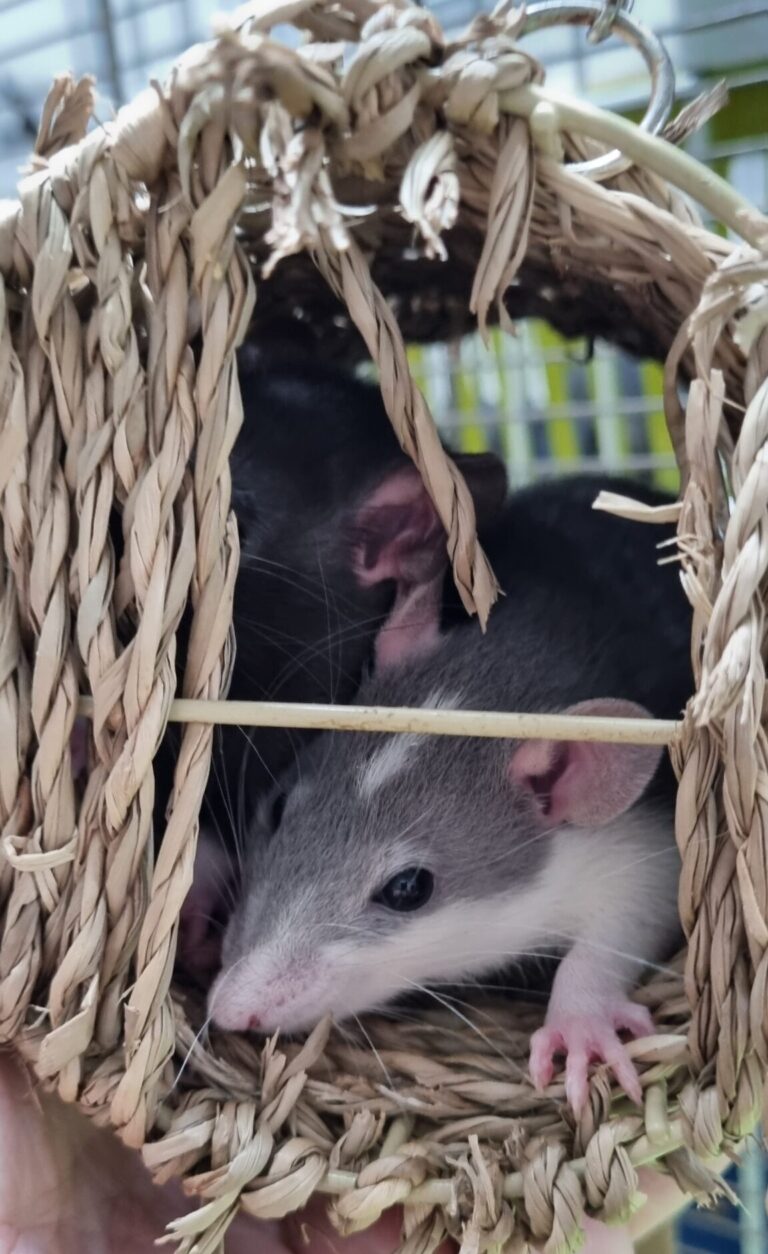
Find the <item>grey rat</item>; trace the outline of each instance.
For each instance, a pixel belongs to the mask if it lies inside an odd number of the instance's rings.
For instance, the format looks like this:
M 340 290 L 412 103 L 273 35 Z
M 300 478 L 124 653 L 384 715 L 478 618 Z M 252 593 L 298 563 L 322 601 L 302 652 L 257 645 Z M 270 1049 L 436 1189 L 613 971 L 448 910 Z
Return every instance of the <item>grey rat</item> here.
M 627 997 L 646 965 L 662 960 L 677 938 L 677 855 L 673 835 L 674 788 L 656 747 L 330 733 L 309 746 L 260 812 L 260 830 L 251 841 L 244 890 L 225 933 L 222 970 L 208 1001 L 215 1022 L 228 1029 L 302 1030 L 329 1012 L 340 1018 L 385 1004 L 400 994 L 434 983 L 477 979 L 544 945 L 566 951 L 555 979 L 545 1025 L 532 1042 L 531 1073 L 539 1086 L 551 1079 L 554 1053 L 565 1049 L 567 1094 L 577 1110 L 586 1098 L 588 1061 L 603 1058 L 632 1097 L 640 1098 L 639 1083 L 618 1032 L 648 1033 L 652 1026 L 648 1014 Z M 630 594 L 612 594 L 613 581 L 574 538 L 550 521 L 534 490 L 517 516 L 539 519 L 530 547 L 507 548 L 508 597 L 493 611 L 486 636 L 462 626 L 440 631 L 439 593 L 428 579 L 412 590 L 377 638 L 375 669 L 358 694 L 360 704 L 443 706 L 470 709 L 664 714 L 690 681 L 684 629 L 688 617 L 679 587 L 665 610 L 677 629 L 659 620 L 656 591 L 640 583 Z M 671 647 L 671 661 L 661 662 L 665 643 Z

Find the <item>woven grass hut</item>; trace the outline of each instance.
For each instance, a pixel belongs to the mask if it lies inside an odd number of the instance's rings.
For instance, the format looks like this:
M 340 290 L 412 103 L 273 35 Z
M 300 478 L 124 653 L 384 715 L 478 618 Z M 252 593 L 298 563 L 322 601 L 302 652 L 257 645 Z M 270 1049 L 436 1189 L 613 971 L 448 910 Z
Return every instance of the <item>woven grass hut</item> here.
M 696 122 L 696 109 L 678 118 L 665 142 L 584 104 L 553 99 L 524 42 L 525 14 L 503 5 L 449 44 L 430 12 L 403 0 L 258 0 L 181 59 L 164 86 L 153 85 L 110 123 L 91 128 L 92 83 L 57 80 L 44 109 L 34 157 L 15 202 L 0 205 L 0 501 L 4 559 L 0 571 L 0 1038 L 17 1046 L 39 1081 L 138 1148 L 159 1182 L 179 1174 L 201 1205 L 176 1228 L 180 1250 L 214 1251 L 238 1207 L 267 1218 L 297 1210 L 316 1190 L 328 1194 L 342 1232 L 364 1228 L 392 1205 L 405 1204 L 404 1249 L 427 1253 L 449 1232 L 472 1251 L 534 1239 L 550 1254 L 575 1248 L 584 1215 L 621 1222 L 637 1203 L 637 1165 L 655 1163 L 699 1197 L 718 1187 L 705 1162 L 738 1146 L 759 1121 L 768 1051 L 768 742 L 765 731 L 768 378 L 768 221 L 671 144 Z M 153 757 L 177 697 L 205 702 L 225 697 L 231 657 L 231 602 L 239 554 L 227 459 L 243 417 L 235 354 L 247 333 L 296 317 L 342 359 L 365 350 L 377 369 L 385 408 L 444 522 L 457 583 L 468 611 L 484 622 L 496 597 L 495 579 L 476 540 L 471 499 L 408 369 L 405 345 L 539 315 L 564 331 L 600 336 L 666 363 L 666 418 L 684 481 L 675 515 L 682 577 L 692 605 L 696 693 L 671 742 L 680 783 L 675 832 L 682 860 L 680 905 L 688 952 L 639 991 L 658 1032 L 632 1046 L 645 1095 L 639 1112 L 598 1072 L 583 1116 L 570 1117 L 557 1081 L 545 1095 L 533 1091 L 524 1064 L 538 1009 L 500 1004 L 485 1039 L 460 1037 L 437 1008 L 406 1027 L 372 1018 L 359 1045 L 324 1024 L 302 1045 L 215 1035 L 203 1046 L 195 1006 L 173 989 L 178 914 L 189 886 L 216 711 L 184 723 L 169 820 L 156 856 L 152 844 Z M 78 709 L 93 719 L 91 755 L 83 792 L 74 785 L 70 741 Z M 175 635 L 187 606 L 194 618 L 182 689 L 176 692 Z M 108 525 L 116 507 L 132 559 L 118 571 Z M 689 205 L 691 194 L 731 230 L 731 238 L 705 230 Z M 618 143 L 626 157 L 596 176 L 581 167 Z M 270 30 L 290 22 L 303 37 L 295 49 L 274 42 Z

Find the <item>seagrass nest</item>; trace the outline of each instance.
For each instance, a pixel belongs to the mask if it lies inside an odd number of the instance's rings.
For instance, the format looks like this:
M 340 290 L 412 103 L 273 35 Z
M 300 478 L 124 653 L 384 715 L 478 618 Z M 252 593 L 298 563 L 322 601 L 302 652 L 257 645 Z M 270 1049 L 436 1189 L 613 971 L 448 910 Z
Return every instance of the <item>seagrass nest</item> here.
M 521 14 L 503 8 L 448 45 L 433 15 L 402 0 L 260 0 L 109 123 L 91 128 L 92 82 L 58 79 L 45 106 L 34 158 L 15 201 L 0 205 L 0 481 L 5 562 L 0 569 L 0 1035 L 23 1053 L 41 1082 L 141 1149 L 158 1181 L 180 1174 L 200 1206 L 174 1228 L 182 1251 L 214 1251 L 239 1205 L 255 1216 L 276 1217 L 300 1207 L 317 1189 L 328 1193 L 342 1232 L 366 1227 L 393 1204 L 404 1203 L 404 1249 L 428 1254 L 448 1231 L 472 1252 L 533 1241 L 551 1254 L 576 1248 L 583 1213 L 621 1222 L 638 1203 L 636 1165 L 654 1161 L 700 1198 L 717 1188 L 703 1160 L 737 1146 L 759 1120 L 768 1047 L 768 745 L 765 730 L 765 574 L 768 561 L 768 301 L 768 221 L 742 204 L 733 213 L 745 244 L 705 231 L 680 193 L 637 163 L 603 185 L 572 173 L 563 162 L 603 150 L 578 127 L 561 133 L 562 153 L 537 148 L 526 115 L 544 72 L 516 41 Z M 479 1010 L 482 1036 L 436 1008 L 407 1024 L 372 1018 L 359 1042 L 322 1024 L 304 1045 L 215 1035 L 199 1041 L 200 1009 L 172 988 L 178 913 L 191 881 L 197 818 L 210 764 L 212 726 L 184 726 L 166 833 L 153 853 L 153 758 L 176 694 L 175 633 L 187 604 L 194 619 L 180 696 L 211 699 L 225 695 L 232 653 L 230 605 L 239 556 L 227 458 L 243 416 L 234 353 L 248 332 L 294 317 L 343 358 L 365 349 L 378 369 L 387 412 L 439 508 L 466 608 L 487 617 L 496 586 L 475 538 L 471 501 L 407 369 L 404 340 L 442 338 L 527 314 L 667 360 L 666 413 L 684 481 L 677 513 L 682 577 L 693 608 L 693 653 L 698 689 L 672 748 L 680 782 L 676 827 L 682 862 L 680 906 L 689 952 L 636 994 L 654 1012 L 658 1033 L 631 1046 L 646 1094 L 640 1114 L 597 1071 L 587 1111 L 574 1122 L 557 1081 L 541 1096 L 527 1079 L 527 1042 L 541 1009 L 491 1001 Z M 93 754 L 82 796 L 74 787 L 69 744 L 80 692 L 94 696 Z M 290 20 L 306 40 L 292 51 L 268 37 L 273 23 Z M 127 558 L 118 569 L 108 528 L 112 509 L 121 514 Z M 676 138 L 697 121 L 695 108 L 676 123 Z

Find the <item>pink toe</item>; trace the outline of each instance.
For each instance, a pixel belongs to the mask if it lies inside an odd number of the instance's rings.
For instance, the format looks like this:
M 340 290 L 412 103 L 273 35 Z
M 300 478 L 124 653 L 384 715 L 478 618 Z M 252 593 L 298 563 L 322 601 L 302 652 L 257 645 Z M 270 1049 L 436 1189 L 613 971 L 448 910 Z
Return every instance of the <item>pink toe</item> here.
M 552 1080 L 554 1073 L 553 1054 L 563 1046 L 559 1034 L 544 1026 L 536 1032 L 531 1039 L 529 1067 L 530 1074 L 535 1088 L 540 1091 L 544 1090 Z
M 587 1101 L 588 1095 L 588 1056 L 586 1050 L 576 1049 L 569 1052 L 566 1064 L 566 1097 L 571 1108 L 576 1115 L 580 1115 Z
M 619 1084 L 629 1097 L 638 1105 L 642 1105 L 642 1090 L 638 1074 L 632 1062 L 622 1047 L 620 1047 L 605 1051 L 605 1058 Z
M 540 1092 L 545 1091 L 552 1079 L 554 1074 L 554 1067 L 551 1061 L 543 1059 L 536 1064 L 532 1058 L 529 1069 L 532 1081 L 535 1089 Z

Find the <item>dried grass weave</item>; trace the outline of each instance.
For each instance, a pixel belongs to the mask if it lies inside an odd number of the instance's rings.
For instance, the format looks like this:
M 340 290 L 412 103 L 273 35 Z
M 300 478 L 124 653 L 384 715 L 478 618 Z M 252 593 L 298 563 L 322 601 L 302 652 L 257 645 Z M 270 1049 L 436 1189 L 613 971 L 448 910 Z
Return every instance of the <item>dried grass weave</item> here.
M 42 1082 L 138 1147 L 159 1180 L 181 1173 L 202 1206 L 176 1228 L 182 1250 L 213 1251 L 239 1204 L 255 1216 L 282 1216 L 323 1188 L 345 1232 L 366 1226 L 391 1205 L 405 1201 L 404 1249 L 427 1254 L 448 1230 L 473 1252 L 534 1238 L 551 1254 L 574 1248 L 583 1213 L 620 1221 L 637 1203 L 637 1164 L 658 1159 L 691 1192 L 707 1196 L 716 1184 L 700 1160 L 738 1145 L 759 1118 L 768 1045 L 768 789 L 764 722 L 765 572 L 768 561 L 768 334 L 759 285 L 767 279 L 768 222 L 741 207 L 741 245 L 704 230 L 679 193 L 641 165 L 599 186 L 536 149 L 527 120 L 513 112 L 517 93 L 543 81 L 542 69 L 516 42 L 516 12 L 481 18 L 451 46 L 428 10 L 372 0 L 262 0 L 109 123 L 89 129 L 93 84 L 59 79 L 46 103 L 32 169 L 0 212 L 0 481 L 4 554 L 0 590 L 0 1038 L 18 1045 Z M 177 916 L 191 879 L 197 818 L 209 767 L 212 727 L 185 724 L 168 824 L 157 857 L 152 852 L 153 757 L 175 696 L 175 633 L 186 604 L 193 605 L 193 627 L 180 697 L 210 699 L 225 694 L 232 653 L 229 622 L 239 543 L 230 507 L 229 453 L 243 418 L 234 356 L 247 331 L 296 312 L 342 355 L 355 353 L 357 331 L 379 371 L 386 408 L 444 520 L 457 581 L 468 609 L 487 616 L 496 586 L 475 538 L 471 501 L 407 369 L 403 338 L 448 337 L 478 322 L 530 313 L 667 358 L 667 418 L 684 475 L 678 527 L 683 579 L 693 606 L 697 692 L 672 750 L 681 776 L 676 832 L 683 862 L 679 905 L 690 945 L 677 974 L 658 975 L 637 994 L 654 1010 L 658 1034 L 633 1046 L 647 1098 L 639 1115 L 597 1074 L 587 1112 L 574 1124 L 556 1083 L 545 1097 L 532 1091 L 524 1063 L 536 1011 L 497 1005 L 481 1037 L 434 1010 L 407 1027 L 371 1019 L 368 1045 L 319 1028 L 304 1047 L 217 1037 L 195 1044 L 195 1010 L 172 992 Z M 74 790 L 69 743 L 80 691 L 93 694 L 95 749 L 83 799 Z M 271 42 L 274 22 L 290 21 L 309 38 L 297 52 Z M 113 504 L 122 512 L 127 560 L 117 569 L 108 526 Z M 565 157 L 589 156 L 600 148 L 574 128 L 562 135 Z M 678 400 L 679 379 L 692 380 L 685 414 Z M 359 45 L 342 64 L 342 41 Z

